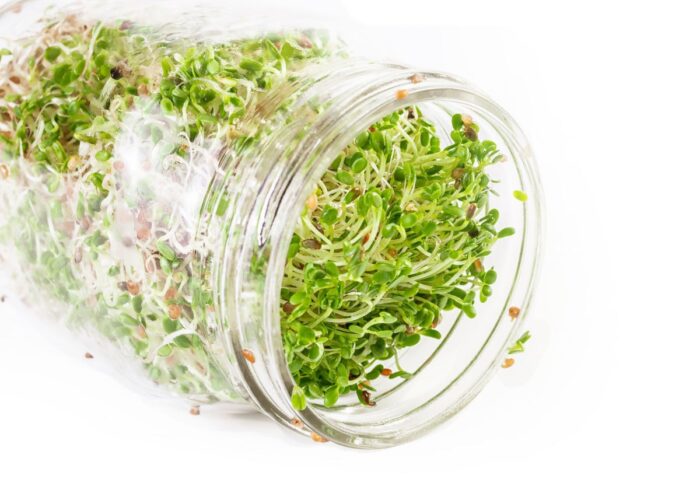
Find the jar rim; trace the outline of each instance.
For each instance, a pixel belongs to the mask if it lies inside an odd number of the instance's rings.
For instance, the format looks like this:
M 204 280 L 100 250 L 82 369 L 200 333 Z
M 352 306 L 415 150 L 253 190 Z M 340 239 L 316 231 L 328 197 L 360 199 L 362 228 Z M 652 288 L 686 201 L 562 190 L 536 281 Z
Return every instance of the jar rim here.
M 539 274 L 544 227 L 542 190 L 532 150 L 520 128 L 506 111 L 467 81 L 442 73 L 420 72 L 401 66 L 357 61 L 347 65 L 339 74 L 331 74 L 317 85 L 332 88 L 341 76 L 354 75 L 358 84 L 321 114 L 321 118 L 311 124 L 298 122 L 299 130 L 305 129 L 306 137 L 297 144 L 292 154 L 280 162 L 278 140 L 276 163 L 267 169 L 249 168 L 263 175 L 257 194 L 249 193 L 249 211 L 238 221 L 245 229 L 235 238 L 239 245 L 226 245 L 220 294 L 227 307 L 231 334 L 228 342 L 229 356 L 236 359 L 237 378 L 242 380 L 251 399 L 259 409 L 287 427 L 300 431 L 292 422 L 301 421 L 304 425 L 303 433 L 313 432 L 341 445 L 360 448 L 378 448 L 396 445 L 416 438 L 448 419 L 469 403 L 495 374 L 507 349 L 514 342 L 528 310 Z M 521 312 L 515 322 L 508 318 L 504 307 L 494 324 L 485 344 L 478 367 L 466 366 L 448 386 L 436 388 L 434 398 L 390 421 L 368 422 L 351 430 L 333 418 L 333 413 L 310 404 L 304 410 L 296 411 L 290 403 L 295 382 L 288 368 L 280 326 L 279 303 L 282 276 L 288 248 L 298 216 L 302 211 L 304 202 L 333 159 L 362 131 L 383 117 L 403 107 L 445 100 L 461 108 L 478 110 L 481 118 L 486 118 L 509 150 L 523 190 L 530 194 L 527 204 L 523 204 L 523 224 L 517 267 L 508 296 L 518 295 Z M 245 271 L 254 256 L 260 259 L 263 247 L 267 270 L 262 289 L 260 279 Z M 245 321 L 241 318 L 250 315 L 251 300 L 239 300 L 257 292 L 259 319 Z M 244 349 L 253 349 L 262 357 L 259 363 L 248 363 L 242 354 Z M 272 214 L 270 219 L 260 219 L 261 214 Z M 375 83 L 367 88 L 368 75 Z M 291 126 L 287 135 L 296 133 Z M 261 223 L 268 224 L 261 233 Z M 268 246 L 271 237 L 275 243 Z

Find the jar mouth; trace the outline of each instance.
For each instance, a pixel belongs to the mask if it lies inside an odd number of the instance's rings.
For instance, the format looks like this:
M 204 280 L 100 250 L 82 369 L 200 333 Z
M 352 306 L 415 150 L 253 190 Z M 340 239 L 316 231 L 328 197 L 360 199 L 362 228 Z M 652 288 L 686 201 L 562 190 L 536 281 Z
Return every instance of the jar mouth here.
M 542 194 L 532 151 L 519 127 L 504 110 L 467 82 L 444 74 L 416 72 L 403 67 L 363 63 L 349 66 L 316 86 L 336 87 L 341 76 L 351 82 L 344 96 L 337 98 L 312 123 L 301 120 L 267 144 L 275 152 L 250 171 L 260 172 L 255 199 L 241 218 L 236 240 L 242 243 L 240 252 L 226 251 L 221 298 L 228 311 L 230 335 L 229 355 L 236 358 L 237 373 L 252 400 L 260 409 L 284 425 L 298 429 L 293 423 L 303 422 L 303 432 L 313 432 L 339 444 L 359 448 L 381 448 L 413 440 L 449 418 L 471 401 L 491 378 L 520 331 L 535 289 L 542 236 Z M 373 123 L 399 109 L 418 104 L 425 116 L 449 134 L 451 113 L 470 114 L 488 139 L 494 140 L 506 154 L 509 161 L 489 168 L 500 169 L 492 175 L 499 180 L 497 205 L 508 226 L 516 227 L 516 235 L 496 244 L 488 265 L 498 262 L 499 279 L 493 295 L 480 309 L 476 319 L 469 319 L 460 314 L 447 315 L 442 323 L 443 338 L 418 350 L 415 346 L 401 352 L 401 361 L 412 368 L 414 376 L 409 379 L 385 380 L 377 387 L 376 406 L 368 407 L 348 398 L 330 408 L 311 402 L 302 412 L 294 409 L 290 402 L 295 383 L 287 364 L 280 326 L 280 292 L 289 243 L 305 201 L 334 158 L 363 131 Z M 260 359 L 255 363 L 247 362 L 242 353 L 243 349 L 253 350 Z M 514 199 L 511 194 L 516 189 L 529 194 L 527 204 Z M 264 274 L 249 272 L 252 261 L 264 263 Z M 509 306 L 517 306 L 521 313 L 514 319 L 508 315 Z

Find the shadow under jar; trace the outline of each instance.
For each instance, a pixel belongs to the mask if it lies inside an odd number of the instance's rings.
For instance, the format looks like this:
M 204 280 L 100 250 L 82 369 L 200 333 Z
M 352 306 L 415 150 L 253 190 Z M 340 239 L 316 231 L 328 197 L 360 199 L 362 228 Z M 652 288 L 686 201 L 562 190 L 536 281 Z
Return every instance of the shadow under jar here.
M 535 285 L 541 238 L 541 191 L 530 146 L 510 116 L 471 84 L 453 76 L 351 57 L 343 45 L 325 31 L 230 23 L 237 15 L 223 11 L 212 17 L 176 9 L 146 18 L 127 3 L 47 5 L 41 2 L 17 2 L 0 10 L 0 242 L 4 269 L 14 276 L 17 293 L 62 319 L 90 345 L 99 344 L 118 363 L 131 365 L 145 382 L 198 403 L 249 405 L 292 429 L 349 446 L 367 448 L 389 447 L 419 436 L 463 408 L 489 380 L 518 335 Z M 424 256 L 418 261 L 401 261 L 408 254 Z M 319 290 L 340 290 L 331 300 Z M 448 196 L 439 213 L 429 211 Z

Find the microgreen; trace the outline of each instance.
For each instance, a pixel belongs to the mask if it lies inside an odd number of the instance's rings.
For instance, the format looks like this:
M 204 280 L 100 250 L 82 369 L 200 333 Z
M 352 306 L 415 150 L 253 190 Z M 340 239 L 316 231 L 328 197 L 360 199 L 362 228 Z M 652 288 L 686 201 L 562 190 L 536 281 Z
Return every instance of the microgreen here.
M 434 342 L 442 337 L 435 327 L 443 310 L 458 309 L 472 319 L 476 314 L 475 300 L 486 302 L 498 277 L 494 269 L 485 269 L 480 260 L 498 239 L 515 233 L 511 227 L 497 231 L 498 210 L 486 210 L 491 184 L 487 168 L 501 157 L 492 141 L 479 141 L 475 125 L 458 114 L 452 115 L 451 143 L 443 147 L 435 127 L 413 106 L 387 116 L 361 133 L 333 162 L 321 180 L 314 199 L 313 210 L 305 210 L 292 241 L 285 270 L 282 295 L 282 329 L 289 367 L 296 381 L 294 400 L 319 399 L 330 407 L 344 394 L 354 393 L 363 405 L 375 405 L 368 393 L 375 390 L 368 382 L 376 379 L 384 368 L 383 362 L 397 358 L 399 351 L 424 342 Z M 389 378 L 410 378 L 411 374 L 399 368 Z
M 226 376 L 214 337 L 211 255 L 220 242 L 201 241 L 180 212 L 182 200 L 161 200 L 160 184 L 146 181 L 154 170 L 166 181 L 184 188 L 201 164 L 201 150 L 253 150 L 265 131 L 261 124 L 253 123 L 263 95 L 285 87 L 307 66 L 335 54 L 336 48 L 317 45 L 299 33 L 217 43 L 198 40 L 165 40 L 157 30 L 129 23 L 101 24 L 68 17 L 48 22 L 34 40 L 0 52 L 0 70 L 13 77 L 0 80 L 0 162 L 3 178 L 10 177 L 13 213 L 0 228 L 0 240 L 14 244 L 24 273 L 77 328 L 91 327 L 125 351 L 137 357 L 154 381 L 199 401 L 234 400 L 240 397 Z M 354 394 L 363 405 L 375 406 L 373 381 L 410 379 L 412 374 L 398 365 L 400 351 L 426 342 L 436 346 L 442 335 L 437 328 L 442 311 L 458 310 L 471 319 L 493 292 L 498 273 L 484 265 L 493 243 L 516 232 L 513 228 L 497 228 L 498 212 L 488 207 L 495 187 L 488 168 L 503 159 L 494 142 L 479 139 L 479 126 L 464 114 L 451 116 L 452 129 L 445 139 L 416 106 L 393 112 L 359 134 L 330 165 L 299 220 L 287 254 L 281 298 L 282 335 L 289 368 L 296 382 L 290 404 L 300 411 L 311 401 L 334 407 L 344 395 Z M 133 133 L 145 146 L 147 157 L 134 164 L 118 146 L 126 133 Z M 223 192 L 195 216 L 216 219 L 230 213 L 229 198 Z M 254 353 L 245 351 L 245 361 L 255 363 Z M 133 115 L 151 117 L 134 125 Z
M 509 348 L 508 354 L 512 354 L 525 351 L 524 345 L 531 337 L 530 331 L 526 331 L 514 344 L 514 345 Z
M 201 242 L 186 218 L 200 216 L 196 212 L 183 216 L 182 200 L 158 192 L 162 186 L 188 188 L 202 165 L 202 151 L 225 147 L 235 151 L 253 147 L 262 133 L 255 126 L 241 127 L 243 120 L 253 115 L 265 93 L 285 85 L 304 67 L 338 52 L 295 32 L 220 42 L 182 36 L 168 39 L 156 28 L 129 23 L 95 23 L 72 15 L 47 20 L 36 34 L 0 51 L 0 199 L 9 210 L 0 217 L 0 243 L 14 246 L 18 266 L 37 291 L 36 301 L 68 318 L 71 327 L 96 331 L 143 364 L 148 374 L 157 383 L 201 402 L 240 399 L 211 347 L 213 299 L 210 255 L 218 241 Z M 202 217 L 222 218 L 228 210 L 228 198 L 222 195 L 214 205 L 204 207 Z M 323 356 L 323 344 L 312 340 L 304 330 L 309 360 Z M 120 149 L 119 141 L 131 133 L 136 140 L 134 146 Z M 329 209 L 325 220 L 332 225 L 334 213 Z

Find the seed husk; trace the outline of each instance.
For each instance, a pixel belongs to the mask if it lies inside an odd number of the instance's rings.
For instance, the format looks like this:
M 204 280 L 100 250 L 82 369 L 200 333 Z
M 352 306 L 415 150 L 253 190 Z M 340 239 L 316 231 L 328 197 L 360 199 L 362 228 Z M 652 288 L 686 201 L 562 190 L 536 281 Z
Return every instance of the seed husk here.
M 314 432 L 311 432 L 310 435 L 311 439 L 315 442 L 320 443 L 324 443 L 328 442 L 328 439 Z
M 416 84 L 424 81 L 425 79 L 426 78 L 422 75 L 417 73 L 415 74 L 414 74 L 409 77 L 409 81 L 414 84 Z
M 174 287 L 169 287 L 164 296 L 165 300 L 167 301 L 171 301 L 176 297 L 177 293 L 177 289 Z
M 309 211 L 309 212 L 313 212 L 318 206 L 318 200 L 317 195 L 313 192 L 307 199 L 305 203 L 306 206 Z
M 140 285 L 137 283 L 133 281 L 127 281 L 126 284 L 126 289 L 128 293 L 134 296 L 139 294 L 140 292 Z
M 511 319 L 516 319 L 519 315 L 521 311 L 519 307 L 513 306 L 512 306 L 508 309 L 508 313 Z
M 119 80 L 124 76 L 122 67 L 116 66 L 110 69 L 110 76 L 115 80 Z
M 322 245 L 320 241 L 316 240 L 317 239 L 309 238 L 311 239 L 306 239 L 302 241 L 302 245 L 306 248 L 316 250 L 321 249 Z
M 362 402 L 366 405 L 371 407 L 376 405 L 376 402 L 371 399 L 371 395 L 369 391 L 363 389 L 361 392 Z
M 179 305 L 175 304 L 171 304 L 168 308 L 168 314 L 171 319 L 175 320 L 179 319 L 182 313 L 182 310 Z
M 501 366 L 503 367 L 501 368 L 508 368 L 512 366 L 515 362 L 514 358 L 506 358 L 503 362 Z
M 252 351 L 251 351 L 247 349 L 243 349 L 242 352 L 243 357 L 250 363 L 255 363 L 256 359 L 255 356 Z

